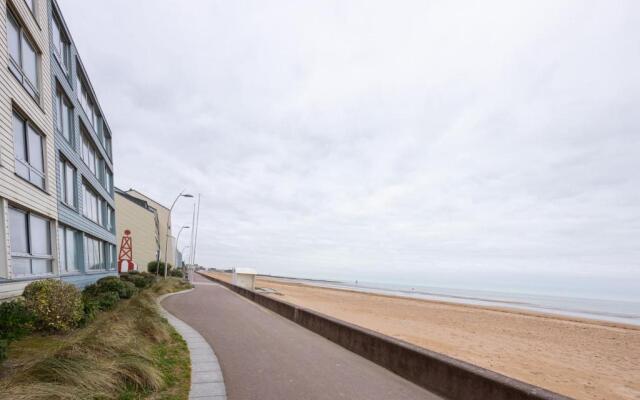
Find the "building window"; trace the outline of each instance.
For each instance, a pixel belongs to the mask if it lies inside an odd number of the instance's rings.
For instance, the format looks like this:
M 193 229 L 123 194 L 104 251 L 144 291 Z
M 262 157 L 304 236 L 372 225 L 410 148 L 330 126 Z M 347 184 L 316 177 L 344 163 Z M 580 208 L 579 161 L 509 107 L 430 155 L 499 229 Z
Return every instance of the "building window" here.
M 94 176 L 98 177 L 98 159 L 97 152 L 95 148 L 92 144 L 86 133 L 82 137 L 82 142 L 81 157 L 82 159 Z
M 94 191 L 87 186 L 84 182 L 82 186 L 83 207 L 82 214 L 86 217 L 92 221 L 100 225 L 103 225 L 103 212 L 104 200 Z
M 11 252 L 13 271 L 13 277 L 20 277 L 34 275 L 43 275 L 52 273 L 52 261 L 50 233 L 50 222 L 46 219 L 31 213 L 11 207 L 9 209 L 9 221 Z
M 65 138 L 67 142 L 72 144 L 72 133 L 71 120 L 72 122 L 71 106 L 66 96 L 62 92 L 60 88 L 56 94 L 56 128 L 57 132 Z
M 19 115 L 14 112 L 13 119 L 13 126 L 16 173 L 23 178 L 43 189 L 45 185 L 44 164 L 44 155 L 43 151 L 44 145 L 44 138 L 36 131 L 32 125 Z
M 63 226 L 58 226 L 58 233 L 59 259 L 61 273 L 62 272 L 71 272 L 78 271 L 77 242 L 79 234 L 76 230 Z
M 115 270 L 116 268 L 116 246 L 112 244 L 105 242 L 105 265 L 107 270 Z
M 7 11 L 7 30 L 10 59 L 9 67 L 13 74 L 22 84 L 32 97 L 38 99 L 38 54 L 32 41 L 28 36 L 24 27 L 19 24 L 17 18 L 13 15 L 11 11 Z
M 106 209 L 105 227 L 108 231 L 112 232 L 114 231 L 115 221 L 115 213 L 113 209 L 109 206 L 107 204 Z
M 109 168 L 105 166 L 105 187 L 110 194 L 113 194 L 113 175 Z
M 106 150 L 109 157 L 112 158 L 112 141 L 111 136 L 107 135 L 105 138 L 106 142 Z
M 105 269 L 105 265 L 104 250 L 102 242 L 99 240 L 85 235 L 84 244 L 85 266 L 87 270 L 100 270 Z
M 78 96 L 80 104 L 94 129 L 97 133 L 99 130 L 99 124 L 98 126 L 99 118 L 98 113 L 96 109 L 95 103 L 92 99 L 87 85 L 85 80 L 78 74 L 77 78 L 78 92 Z
M 61 158 L 59 163 L 60 179 L 60 200 L 69 206 L 75 209 L 76 207 L 76 170 L 71 163 Z
M 63 32 L 62 25 L 59 19 L 54 15 L 52 19 L 52 26 L 53 48 L 55 56 L 58 60 L 65 73 L 68 73 L 70 64 L 70 50 L 69 42 L 66 36 Z

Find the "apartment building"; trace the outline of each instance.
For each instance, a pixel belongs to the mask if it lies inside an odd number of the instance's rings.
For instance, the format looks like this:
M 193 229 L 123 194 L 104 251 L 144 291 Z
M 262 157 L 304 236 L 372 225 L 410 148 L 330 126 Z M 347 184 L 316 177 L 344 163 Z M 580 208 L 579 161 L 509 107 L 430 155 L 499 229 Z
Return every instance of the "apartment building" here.
M 91 84 L 87 71 L 84 66 L 56 1 L 49 0 L 51 84 L 53 103 L 52 110 L 56 167 L 58 187 L 58 224 L 57 231 L 59 255 L 59 272 L 61 277 L 81 287 L 105 275 L 113 274 L 116 268 L 115 205 L 113 180 L 112 139 L 111 131 Z
M 20 294 L 31 280 L 55 277 L 71 281 L 81 286 L 115 272 L 115 221 L 110 131 L 57 3 L 51 0 L 5 0 L 0 2 L 0 299 Z

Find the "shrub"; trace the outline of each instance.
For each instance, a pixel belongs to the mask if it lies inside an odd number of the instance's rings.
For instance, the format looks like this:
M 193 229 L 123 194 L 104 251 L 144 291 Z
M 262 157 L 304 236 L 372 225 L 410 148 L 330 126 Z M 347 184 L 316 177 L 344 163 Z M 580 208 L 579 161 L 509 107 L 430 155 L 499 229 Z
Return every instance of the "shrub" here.
M 134 283 L 126 281 L 123 281 L 124 287 L 118 294 L 119 294 L 120 298 L 128 299 L 132 297 L 138 290 Z
M 121 298 L 130 298 L 135 292 L 135 287 L 132 283 L 121 280 L 118 276 L 110 276 L 99 279 L 96 284 L 97 289 L 98 293 L 113 292 L 117 294 Z
M 155 276 L 150 274 L 144 273 L 145 275 L 142 274 L 137 271 L 130 271 L 132 272 L 120 274 L 120 278 L 121 280 L 133 283 L 136 287 L 142 289 L 151 286 L 155 279 Z
M 87 300 L 95 303 L 98 309 L 103 311 L 108 310 L 112 308 L 119 302 L 120 298 L 117 292 L 103 292 Z
M 0 338 L 9 341 L 16 340 L 32 331 L 35 320 L 35 316 L 27 307 L 23 300 L 15 300 L 11 301 L 0 303 Z
M 161 262 L 152 261 L 150 262 L 149 262 L 147 268 L 149 272 L 155 274 L 157 270 L 159 275 L 164 275 L 164 270 L 165 266 L 164 262 L 160 261 Z M 171 263 L 167 263 L 167 272 L 171 271 L 172 267 Z
M 94 320 L 97 314 L 100 309 L 100 305 L 96 299 L 87 297 L 83 294 L 83 316 L 80 322 L 80 325 L 85 325 L 90 322 Z
M 48 279 L 33 282 L 26 286 L 23 295 L 26 298 L 25 305 L 35 316 L 37 326 L 41 329 L 49 331 L 67 331 L 76 326 L 83 316 L 83 305 L 81 295 L 78 289 L 72 284 L 57 280 Z
M 185 276 L 184 275 L 182 271 L 177 269 L 173 270 L 169 270 L 169 272 L 170 276 L 177 277 L 181 278 Z

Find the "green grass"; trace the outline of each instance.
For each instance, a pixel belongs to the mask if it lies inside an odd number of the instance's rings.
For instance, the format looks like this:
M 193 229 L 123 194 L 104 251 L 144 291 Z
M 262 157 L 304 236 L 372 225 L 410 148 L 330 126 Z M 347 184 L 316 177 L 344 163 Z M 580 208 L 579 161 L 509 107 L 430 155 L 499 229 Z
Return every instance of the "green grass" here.
M 158 313 L 155 299 L 159 294 L 182 290 L 191 286 L 178 279 L 169 279 L 159 283 L 128 300 L 122 301 L 111 311 L 99 314 L 95 321 L 82 328 L 63 335 L 31 335 L 10 345 L 7 359 L 0 367 L 0 399 L 30 400 L 43 399 L 187 399 L 189 390 L 190 374 L 189 354 L 186 344 L 167 322 Z

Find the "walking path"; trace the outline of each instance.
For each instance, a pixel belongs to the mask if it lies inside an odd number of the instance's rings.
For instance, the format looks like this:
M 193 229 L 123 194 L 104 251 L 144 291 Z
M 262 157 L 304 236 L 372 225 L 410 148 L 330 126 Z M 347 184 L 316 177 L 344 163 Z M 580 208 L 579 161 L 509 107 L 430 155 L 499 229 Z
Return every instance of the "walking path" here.
M 324 400 L 342 399 L 365 400 L 390 399 L 399 400 L 420 399 L 431 400 L 440 398 L 381 367 L 303 328 L 196 274 L 194 282 L 196 290 L 164 299 L 162 303 L 163 307 L 197 331 L 214 348 L 220 362 L 226 388 L 226 395 L 229 400 Z
M 175 295 L 185 294 L 193 290 L 184 292 L 170 293 L 159 297 L 157 301 L 160 306 L 161 313 L 186 341 L 190 352 L 191 368 L 191 382 L 189 399 L 204 400 L 226 400 L 226 392 L 221 369 L 216 356 L 210 346 L 198 332 L 182 321 L 169 313 L 164 308 L 161 303 L 166 298 Z

